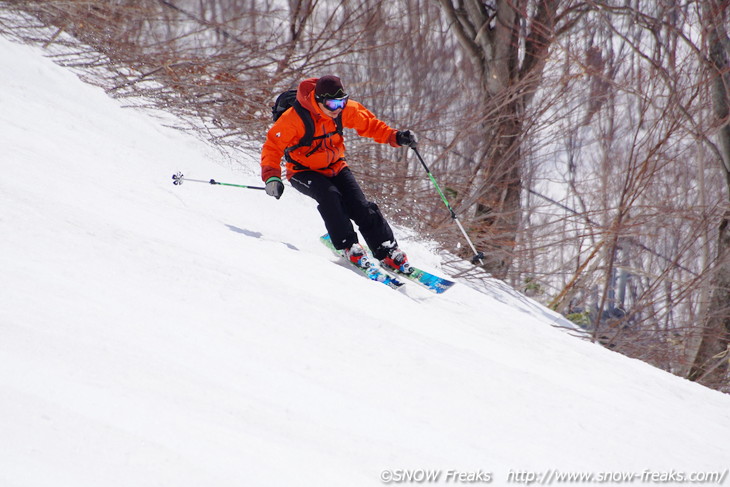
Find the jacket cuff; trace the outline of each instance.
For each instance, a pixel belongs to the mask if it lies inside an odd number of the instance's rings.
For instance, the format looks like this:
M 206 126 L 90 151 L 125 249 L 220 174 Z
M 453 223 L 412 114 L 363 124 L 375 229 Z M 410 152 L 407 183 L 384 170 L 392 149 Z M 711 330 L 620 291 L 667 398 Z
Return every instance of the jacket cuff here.
M 393 130 L 389 137 L 387 141 L 391 146 L 396 147 L 402 147 L 397 142 L 397 135 L 398 131 L 397 130 Z
M 262 168 L 262 172 L 261 177 L 264 182 L 268 181 L 270 178 L 275 177 L 281 178 L 281 172 L 280 168 L 273 168 L 265 166 L 263 167 Z

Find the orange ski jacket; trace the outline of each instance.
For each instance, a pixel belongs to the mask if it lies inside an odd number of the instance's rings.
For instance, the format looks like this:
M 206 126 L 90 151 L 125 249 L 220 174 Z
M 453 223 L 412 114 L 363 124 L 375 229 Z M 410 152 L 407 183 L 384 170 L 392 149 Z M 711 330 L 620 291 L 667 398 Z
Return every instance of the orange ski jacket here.
M 289 180 L 293 174 L 306 170 L 311 170 L 330 176 L 336 175 L 346 166 L 344 138 L 337 133 L 335 120 L 324 113 L 315 101 L 314 89 L 318 78 L 311 78 L 301 82 L 297 91 L 297 101 L 311 114 L 315 130 L 313 135 L 316 137 L 331 133 L 332 135 L 323 139 L 315 139 L 311 146 L 304 146 L 290 151 L 286 167 L 286 176 Z M 272 177 L 281 177 L 281 162 L 287 148 L 294 147 L 305 134 L 304 123 L 295 109 L 289 108 L 280 117 L 269 130 L 261 152 L 262 180 L 266 181 Z M 361 104 L 349 99 L 347 104 L 341 113 L 342 126 L 356 130 L 359 135 L 371 138 L 379 143 L 388 143 L 395 147 L 400 147 L 395 138 L 397 131 L 378 119 Z

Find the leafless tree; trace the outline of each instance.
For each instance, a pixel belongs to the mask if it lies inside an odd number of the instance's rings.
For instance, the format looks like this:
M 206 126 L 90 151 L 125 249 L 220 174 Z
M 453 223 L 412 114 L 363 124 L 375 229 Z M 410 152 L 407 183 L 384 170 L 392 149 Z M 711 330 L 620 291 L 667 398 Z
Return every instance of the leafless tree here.
M 478 232 L 479 243 L 488 247 L 486 269 L 498 278 L 505 278 L 510 270 L 522 217 L 523 139 L 526 122 L 526 111 L 539 85 L 550 48 L 557 37 L 571 28 L 583 11 L 584 3 L 567 0 L 496 0 L 485 2 L 468 0 L 464 1 L 439 0 L 469 62 L 477 84 L 475 117 L 468 120 L 479 128 L 468 167 L 471 184 L 462 206 L 474 209 L 472 227 Z M 465 136 L 459 131 L 454 135 L 454 141 Z
M 730 355 L 730 204 L 728 204 L 718 228 L 719 233 L 716 262 L 713 270 L 712 287 L 713 292 L 698 352 L 689 375 L 691 379 L 700 381 L 716 388 L 727 387 Z M 701 12 L 705 29 L 705 47 L 707 54 L 707 69 L 711 87 L 713 112 L 718 143 L 717 148 L 719 166 L 725 177 L 727 202 L 730 203 L 730 41 L 727 30 L 727 2 L 709 0 L 703 3 Z
M 541 157 L 556 155 L 541 168 L 530 193 L 536 195 L 530 214 L 532 244 L 547 248 L 535 278 L 546 289 L 555 289 L 549 304 L 593 330 L 595 338 L 620 351 L 684 376 L 688 372 L 707 305 L 708 288 L 712 285 L 711 256 L 717 247 L 718 224 L 725 196 L 716 162 L 719 152 L 710 138 L 715 130 L 709 122 L 710 83 L 702 74 L 706 59 L 697 28 L 702 2 L 643 2 L 638 0 L 620 4 L 594 1 L 578 27 L 560 43 L 547 68 L 543 84 L 549 93 L 539 93 L 535 104 L 553 103 L 549 113 L 554 122 L 537 131 L 537 139 L 547 146 L 540 151 Z M 556 102 L 551 93 L 560 94 Z

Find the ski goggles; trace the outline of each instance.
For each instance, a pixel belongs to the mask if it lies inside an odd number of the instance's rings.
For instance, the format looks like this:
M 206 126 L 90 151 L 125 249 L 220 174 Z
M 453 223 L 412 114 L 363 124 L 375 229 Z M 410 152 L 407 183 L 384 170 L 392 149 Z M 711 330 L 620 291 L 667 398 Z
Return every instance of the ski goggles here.
M 335 111 L 340 109 L 344 109 L 350 96 L 346 95 L 340 98 L 335 98 L 323 99 L 319 100 L 324 106 L 327 110 L 331 111 Z

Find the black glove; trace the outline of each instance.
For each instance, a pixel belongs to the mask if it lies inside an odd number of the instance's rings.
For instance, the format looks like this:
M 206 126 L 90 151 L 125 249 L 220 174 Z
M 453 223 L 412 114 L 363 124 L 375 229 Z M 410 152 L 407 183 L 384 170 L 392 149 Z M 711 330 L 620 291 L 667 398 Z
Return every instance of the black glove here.
M 270 177 L 266 182 L 265 190 L 267 194 L 274 197 L 278 200 L 282 195 L 284 190 L 284 186 L 281 180 L 281 178 L 277 177 Z
M 398 131 L 396 134 L 396 142 L 401 146 L 407 146 L 412 148 L 416 148 L 418 143 L 417 137 L 415 133 L 410 130 L 404 131 Z

